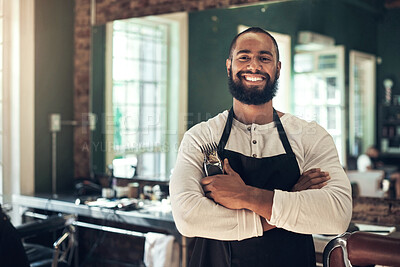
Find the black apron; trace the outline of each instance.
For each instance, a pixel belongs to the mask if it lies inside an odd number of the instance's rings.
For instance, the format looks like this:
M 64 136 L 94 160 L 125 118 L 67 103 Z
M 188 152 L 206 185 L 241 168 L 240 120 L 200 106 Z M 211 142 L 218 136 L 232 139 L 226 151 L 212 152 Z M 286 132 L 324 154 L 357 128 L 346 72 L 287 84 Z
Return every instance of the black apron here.
M 300 234 L 292 232 L 279 228 L 275 228 L 263 233 L 263 236 L 251 238 L 240 241 L 222 241 L 204 238 L 195 238 L 195 243 L 189 266 L 219 267 L 232 266 L 244 266 L 252 267 L 256 266 L 287 267 L 316 267 L 314 242 L 311 235 Z M 280 189 L 278 190 L 290 191 L 300 177 L 300 171 L 295 157 L 277 112 L 273 109 L 273 119 L 278 130 L 279 136 L 286 153 L 270 157 L 262 158 L 249 157 L 233 151 L 226 150 L 225 146 L 228 140 L 230 133 L 234 114 L 231 107 L 223 134 L 218 145 L 218 153 L 221 159 L 228 158 L 230 165 L 241 177 L 247 185 L 269 190 Z

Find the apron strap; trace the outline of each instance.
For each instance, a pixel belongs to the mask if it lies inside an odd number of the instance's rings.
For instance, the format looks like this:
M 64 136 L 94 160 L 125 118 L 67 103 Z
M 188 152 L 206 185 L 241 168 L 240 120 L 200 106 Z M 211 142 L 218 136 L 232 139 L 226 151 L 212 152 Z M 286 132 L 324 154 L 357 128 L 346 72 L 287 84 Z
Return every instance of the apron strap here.
M 218 152 L 219 157 L 223 160 L 224 158 L 223 151 L 229 138 L 231 130 L 234 114 L 233 107 L 231 107 L 229 111 L 228 117 L 226 122 L 222 136 L 219 142 L 217 150 Z M 284 129 L 280 119 L 279 116 L 274 108 L 273 109 L 273 119 L 277 128 L 280 139 L 285 150 L 286 154 L 294 154 L 294 153 L 291 147 Z
M 223 133 L 218 145 L 217 151 L 219 156 L 221 160 L 224 160 L 224 157 L 223 152 L 230 135 L 232 124 L 233 119 L 234 115 L 233 108 L 232 106 L 229 111 L 228 117 L 227 119 Z
M 286 134 L 279 116 L 274 108 L 273 109 L 273 119 L 277 128 L 280 139 L 284 147 L 286 154 L 294 154 L 289 142 Z

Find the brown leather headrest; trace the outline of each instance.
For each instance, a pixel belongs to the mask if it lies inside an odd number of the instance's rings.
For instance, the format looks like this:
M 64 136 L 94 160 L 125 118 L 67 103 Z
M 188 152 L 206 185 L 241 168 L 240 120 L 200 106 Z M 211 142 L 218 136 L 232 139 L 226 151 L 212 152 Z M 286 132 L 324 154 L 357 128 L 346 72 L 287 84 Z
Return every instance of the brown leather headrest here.
M 400 239 L 393 238 L 381 235 L 362 232 L 355 232 L 348 238 L 347 242 L 347 246 L 348 256 L 350 261 L 352 265 L 362 266 L 375 264 L 393 266 L 400 266 Z
M 341 247 L 336 247 L 338 248 L 333 249 L 330 255 L 329 266 L 338 267 L 346 267 L 344 261 L 344 257 L 343 252 Z

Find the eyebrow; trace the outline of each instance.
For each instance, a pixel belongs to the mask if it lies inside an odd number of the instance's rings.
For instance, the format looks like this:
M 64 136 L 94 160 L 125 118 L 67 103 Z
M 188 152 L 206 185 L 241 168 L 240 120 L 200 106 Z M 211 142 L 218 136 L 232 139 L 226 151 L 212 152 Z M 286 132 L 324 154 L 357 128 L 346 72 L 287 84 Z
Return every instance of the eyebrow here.
M 243 53 L 251 53 L 251 51 L 247 49 L 244 49 L 239 51 L 238 50 L 237 55 Z M 262 50 L 258 53 L 261 54 L 267 54 L 271 56 L 273 56 L 273 55 L 270 51 Z

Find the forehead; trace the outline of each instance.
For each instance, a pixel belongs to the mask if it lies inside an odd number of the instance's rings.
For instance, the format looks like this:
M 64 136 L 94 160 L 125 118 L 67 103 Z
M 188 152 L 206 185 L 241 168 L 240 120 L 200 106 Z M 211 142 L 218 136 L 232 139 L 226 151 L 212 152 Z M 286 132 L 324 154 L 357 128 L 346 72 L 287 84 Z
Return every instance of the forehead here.
M 238 37 L 235 48 L 233 52 L 233 54 L 235 54 L 242 50 L 249 50 L 253 53 L 258 53 L 261 51 L 268 51 L 274 54 L 275 56 L 275 49 L 274 44 L 271 38 L 267 35 L 263 33 L 256 33 L 250 32 L 242 35 Z

